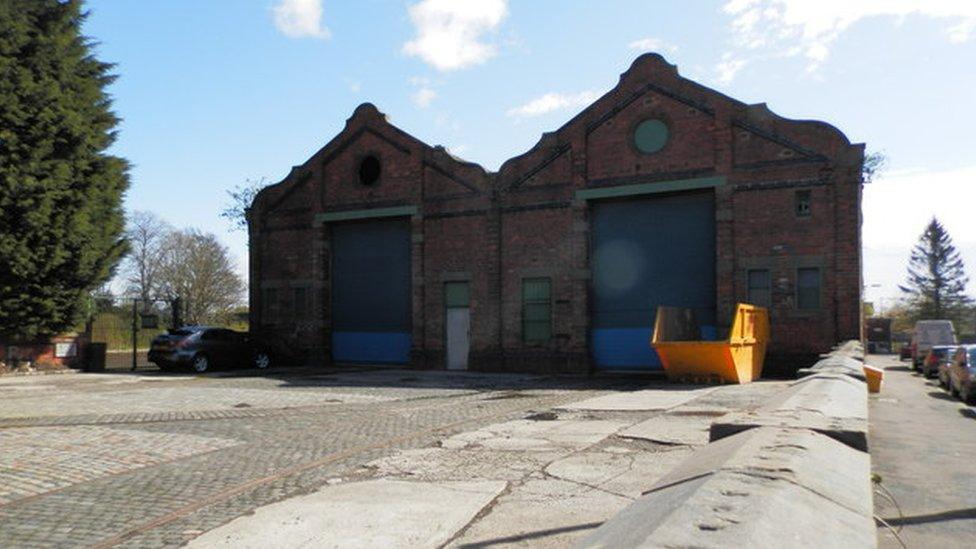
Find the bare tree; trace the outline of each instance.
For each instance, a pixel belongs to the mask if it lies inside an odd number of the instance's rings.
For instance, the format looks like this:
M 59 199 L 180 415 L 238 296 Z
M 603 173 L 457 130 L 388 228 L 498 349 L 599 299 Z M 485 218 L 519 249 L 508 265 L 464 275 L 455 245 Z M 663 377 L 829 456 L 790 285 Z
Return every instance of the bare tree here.
M 192 229 L 171 232 L 166 240 L 160 276 L 161 289 L 171 297 L 181 297 L 185 306 L 184 321 L 189 324 L 217 323 L 226 322 L 234 307 L 241 303 L 244 291 L 244 284 L 234 268 L 227 249 L 219 243 L 215 235 Z
M 165 253 L 165 245 L 169 235 L 172 231 L 172 227 L 151 212 L 137 211 L 130 217 L 126 235 L 130 249 L 123 266 L 127 293 L 137 295 L 142 301 L 144 307 L 149 307 L 150 301 L 160 292 L 160 276 Z

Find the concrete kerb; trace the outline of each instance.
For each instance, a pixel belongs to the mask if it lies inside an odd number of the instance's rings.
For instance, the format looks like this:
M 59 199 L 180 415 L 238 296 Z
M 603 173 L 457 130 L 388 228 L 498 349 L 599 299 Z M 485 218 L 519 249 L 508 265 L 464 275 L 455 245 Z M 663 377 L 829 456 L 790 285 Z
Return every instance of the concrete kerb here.
M 800 379 L 755 411 L 731 415 L 713 423 L 710 429 L 710 440 L 715 441 L 749 429 L 760 427 L 774 427 L 812 430 L 823 434 L 862 452 L 868 452 L 867 439 L 868 426 L 867 411 L 867 392 L 865 384 L 845 375 L 820 373 Z
M 714 421 L 709 430 L 711 443 L 694 453 L 643 496 L 580 542 L 579 547 L 687 546 L 693 541 L 696 546 L 734 547 L 753 546 L 842 547 L 876 547 L 867 437 L 867 390 L 859 360 L 864 354 L 858 341 L 841 345 L 787 388 L 775 395 L 755 411 L 730 415 Z
M 864 349 L 859 341 L 849 341 L 837 347 L 822 357 L 819 361 L 809 368 L 803 368 L 798 371 L 798 378 L 822 373 L 831 373 L 847 375 L 861 381 L 866 381 L 864 370 Z
M 872 514 L 869 456 L 823 435 L 807 430 L 760 427 L 725 438 L 698 451 L 639 499 L 580 542 L 582 547 L 694 546 L 711 547 L 874 547 L 876 534 Z
M 804 377 L 817 374 L 826 373 L 843 374 L 862 381 L 866 380 L 863 367 L 864 363 L 848 356 L 835 355 L 822 359 L 809 368 L 806 368 L 798 370 L 798 377 Z

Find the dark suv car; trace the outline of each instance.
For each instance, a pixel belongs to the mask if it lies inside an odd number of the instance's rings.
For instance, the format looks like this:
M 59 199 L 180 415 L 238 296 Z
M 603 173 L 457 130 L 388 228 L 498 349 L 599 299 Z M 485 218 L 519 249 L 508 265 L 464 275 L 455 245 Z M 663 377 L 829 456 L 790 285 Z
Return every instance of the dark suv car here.
M 186 326 L 176 329 L 170 329 L 168 333 L 157 336 L 152 342 L 148 356 L 149 361 L 154 363 L 162 370 L 169 371 L 181 368 L 189 368 L 198 373 L 206 372 L 218 367 L 230 368 L 243 366 L 265 369 L 272 365 L 272 357 L 270 348 L 253 338 L 248 334 L 224 328 L 201 326 Z

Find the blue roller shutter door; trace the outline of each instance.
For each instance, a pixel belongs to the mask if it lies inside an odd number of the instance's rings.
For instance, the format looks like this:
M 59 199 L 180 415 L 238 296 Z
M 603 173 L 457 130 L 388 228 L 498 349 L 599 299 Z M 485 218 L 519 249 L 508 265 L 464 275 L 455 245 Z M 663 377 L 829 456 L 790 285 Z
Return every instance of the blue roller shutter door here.
M 591 323 L 591 352 L 598 369 L 660 369 L 660 360 L 648 345 L 657 308 L 662 305 L 694 308 L 704 339 L 715 339 L 715 234 L 713 193 L 711 191 L 594 203 L 591 210 L 593 286 L 594 299 Z
M 332 353 L 335 361 L 342 362 L 403 364 L 408 362 L 411 343 L 411 282 L 410 225 L 407 219 L 386 220 L 340 224 L 332 226 L 332 316 L 333 320 Z

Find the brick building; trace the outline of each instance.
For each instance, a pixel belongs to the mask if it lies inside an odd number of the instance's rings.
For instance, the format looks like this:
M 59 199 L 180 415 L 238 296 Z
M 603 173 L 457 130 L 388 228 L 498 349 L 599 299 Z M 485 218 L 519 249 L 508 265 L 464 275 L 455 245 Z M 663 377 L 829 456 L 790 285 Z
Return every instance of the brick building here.
M 531 150 L 504 163 L 496 174 L 451 156 L 444 148 L 427 145 L 394 126 L 370 103 L 358 106 L 342 132 L 280 182 L 260 192 L 249 213 L 251 329 L 283 338 L 314 361 L 400 363 L 422 368 L 567 372 L 658 367 L 647 341 L 658 304 L 694 308 L 705 338 L 725 336 L 736 301 L 767 305 L 771 312 L 774 357 L 820 353 L 839 340 L 859 338 L 861 277 L 860 210 L 864 145 L 852 145 L 840 131 L 824 122 L 784 120 L 762 105 L 747 105 L 684 78 L 660 56 L 649 53 L 637 59 L 615 87 L 560 128 L 544 135 Z

